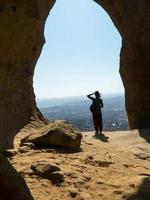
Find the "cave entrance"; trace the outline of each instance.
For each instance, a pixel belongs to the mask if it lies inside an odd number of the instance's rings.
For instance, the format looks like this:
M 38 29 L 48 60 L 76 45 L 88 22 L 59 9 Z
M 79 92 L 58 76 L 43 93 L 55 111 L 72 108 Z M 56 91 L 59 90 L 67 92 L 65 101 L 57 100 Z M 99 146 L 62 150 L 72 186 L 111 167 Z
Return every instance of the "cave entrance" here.
M 72 121 L 74 120 L 76 124 L 80 123 L 82 127 L 86 123 L 88 127 L 88 119 L 85 123 L 83 119 L 83 115 L 85 116 L 85 110 L 82 110 L 81 105 L 78 105 L 76 109 L 71 111 L 67 109 L 66 113 L 65 113 L 64 108 L 60 111 L 58 107 L 61 103 L 68 102 L 69 99 L 61 97 L 72 97 L 70 100 L 78 96 L 84 96 L 98 89 L 106 99 L 105 94 L 112 94 L 123 95 L 124 91 L 121 79 L 119 73 L 119 58 L 121 43 L 121 38 L 110 18 L 104 10 L 92 0 L 60 0 L 62 1 L 57 1 L 50 13 L 45 26 L 45 35 L 46 43 L 37 64 L 34 79 L 34 88 L 38 105 L 45 116 L 51 119 L 62 118 L 62 113 L 64 112 L 64 118 L 69 120 L 69 116 L 65 114 L 71 112 L 69 113 L 72 115 Z M 107 126 L 115 128 L 119 126 L 117 120 L 121 112 L 124 108 L 124 101 L 119 108 L 114 104 L 113 106 L 114 112 L 118 112 L 118 117 Z M 81 117 L 82 123 L 73 118 L 73 115 L 76 115 L 76 110 L 80 112 L 84 113 Z M 127 118 L 123 121 L 125 128 L 128 128 Z M 55 108 L 46 111 L 47 107 L 52 107 L 54 104 Z M 108 101 L 108 107 L 112 103 Z M 125 109 L 123 116 L 126 116 Z M 108 117 L 113 119 L 113 115 Z M 50 100 L 49 98 L 54 98 Z

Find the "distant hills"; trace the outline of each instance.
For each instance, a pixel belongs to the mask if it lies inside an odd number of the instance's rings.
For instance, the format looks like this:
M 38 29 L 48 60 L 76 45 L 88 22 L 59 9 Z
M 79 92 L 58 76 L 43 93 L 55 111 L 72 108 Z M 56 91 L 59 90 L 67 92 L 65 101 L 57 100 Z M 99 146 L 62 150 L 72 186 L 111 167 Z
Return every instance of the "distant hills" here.
M 41 111 L 45 117 L 51 120 L 62 119 L 69 121 L 71 123 L 82 131 L 89 131 L 93 130 L 93 126 L 91 113 L 89 109 L 91 102 L 86 96 L 80 96 L 76 97 L 67 97 L 61 98 L 41 99 L 37 99 L 37 104 Z M 102 95 L 102 98 L 104 103 L 103 116 L 104 130 L 110 131 L 123 130 L 129 130 L 127 115 L 126 115 L 124 99 L 124 95 L 122 93 L 118 93 L 116 94 L 106 94 Z

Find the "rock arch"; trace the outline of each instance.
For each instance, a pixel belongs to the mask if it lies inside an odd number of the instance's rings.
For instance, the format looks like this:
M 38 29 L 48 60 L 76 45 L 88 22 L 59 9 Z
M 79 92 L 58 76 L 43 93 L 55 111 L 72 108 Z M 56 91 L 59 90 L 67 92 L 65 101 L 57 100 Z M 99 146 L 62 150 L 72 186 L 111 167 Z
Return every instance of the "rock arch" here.
M 14 135 L 26 125 L 32 122 L 40 124 L 47 123 L 36 106 L 33 88 L 33 78 L 35 65 L 40 54 L 44 41 L 44 25 L 48 14 L 55 2 L 55 0 L 30 0 L 28 3 L 24 0 L 7 0 L 0 3 L 0 25 L 1 29 L 0 34 L 0 146 L 1 150 L 12 146 Z M 147 0 L 94 0 L 108 13 L 119 32 L 122 37 L 122 47 L 120 57 L 120 72 L 125 89 L 126 106 L 129 119 L 130 126 L 132 129 L 139 128 L 150 128 L 150 92 L 149 88 L 150 78 L 150 59 L 149 55 L 150 49 L 150 2 Z

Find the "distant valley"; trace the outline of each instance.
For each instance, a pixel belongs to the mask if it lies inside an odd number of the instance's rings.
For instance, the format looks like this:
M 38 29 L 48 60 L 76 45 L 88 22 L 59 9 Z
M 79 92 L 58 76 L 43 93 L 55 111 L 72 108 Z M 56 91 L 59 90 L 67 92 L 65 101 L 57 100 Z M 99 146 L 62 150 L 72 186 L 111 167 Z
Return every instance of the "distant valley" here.
M 43 99 L 39 99 L 37 100 L 37 104 L 44 116 L 50 120 L 54 120 L 61 119 L 66 120 L 73 124 L 76 127 L 82 131 L 89 131 L 94 130 L 92 121 L 92 117 L 91 113 L 89 109 L 91 102 L 86 96 L 81 96 L 79 97 L 67 97 L 63 98 Z M 128 130 L 129 128 L 127 116 L 125 109 L 124 96 L 123 94 L 115 94 L 111 95 L 106 94 L 108 95 L 103 95 L 102 98 L 104 103 L 104 107 L 102 110 L 103 114 L 103 118 L 104 130 L 107 131 L 113 131 Z

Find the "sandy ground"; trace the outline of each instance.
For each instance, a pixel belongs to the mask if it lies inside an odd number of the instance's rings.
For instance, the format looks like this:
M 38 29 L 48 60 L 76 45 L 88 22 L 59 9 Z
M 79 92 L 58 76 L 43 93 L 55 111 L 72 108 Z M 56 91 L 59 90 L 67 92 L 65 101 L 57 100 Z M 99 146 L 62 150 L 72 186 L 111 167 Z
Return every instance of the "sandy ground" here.
M 13 157 L 10 160 L 13 165 L 25 179 L 35 200 L 69 200 L 73 199 L 80 200 L 118 200 L 122 199 L 129 200 L 150 200 L 150 144 L 148 143 L 149 139 L 144 131 L 140 132 L 136 130 L 135 131 L 117 132 L 104 133 L 109 139 L 105 137 L 93 137 L 94 132 L 83 133 L 83 138 L 80 152 L 66 152 L 64 148 L 50 149 L 28 150 L 23 153 L 18 153 Z M 42 178 L 39 176 L 35 175 L 31 169 L 31 165 L 36 162 L 50 162 L 58 165 L 64 177 L 64 182 L 59 185 L 59 186 L 52 184 L 50 180 Z

